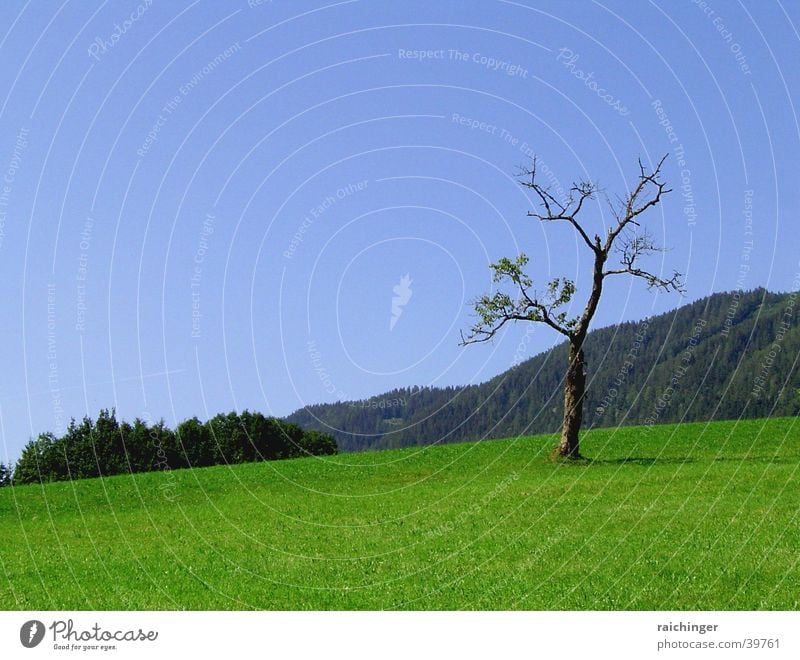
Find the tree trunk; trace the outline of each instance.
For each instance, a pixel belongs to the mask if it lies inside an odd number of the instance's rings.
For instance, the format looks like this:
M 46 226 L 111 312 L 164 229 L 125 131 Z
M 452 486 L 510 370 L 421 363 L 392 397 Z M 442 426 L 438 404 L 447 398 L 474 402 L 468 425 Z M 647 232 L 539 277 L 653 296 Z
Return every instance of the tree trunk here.
M 581 457 L 579 450 L 579 433 L 582 422 L 583 403 L 585 395 L 586 379 L 584 354 L 580 344 L 571 343 L 569 353 L 569 364 L 565 380 L 564 399 L 564 414 L 560 441 L 556 451 L 559 457 L 576 459 Z

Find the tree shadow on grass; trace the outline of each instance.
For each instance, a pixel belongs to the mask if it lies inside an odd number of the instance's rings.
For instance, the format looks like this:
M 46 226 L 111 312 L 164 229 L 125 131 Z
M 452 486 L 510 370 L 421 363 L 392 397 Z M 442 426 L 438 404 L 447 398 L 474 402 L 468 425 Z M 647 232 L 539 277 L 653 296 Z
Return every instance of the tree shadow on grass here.
M 800 456 L 771 456 L 732 456 L 726 457 L 718 456 L 711 459 L 715 462 L 753 463 L 772 464 L 783 464 L 792 465 L 800 463 Z
M 697 460 L 689 457 L 626 457 L 615 459 L 594 459 L 590 458 L 586 459 L 589 464 L 594 465 L 625 465 L 627 464 L 645 466 L 662 465 L 675 465 L 693 463 Z

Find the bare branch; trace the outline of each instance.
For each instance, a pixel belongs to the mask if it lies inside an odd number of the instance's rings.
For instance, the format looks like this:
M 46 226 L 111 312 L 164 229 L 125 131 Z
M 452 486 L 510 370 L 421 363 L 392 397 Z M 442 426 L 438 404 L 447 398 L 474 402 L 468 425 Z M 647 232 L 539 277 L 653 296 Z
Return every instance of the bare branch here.
M 674 291 L 682 294 L 686 292 L 685 284 L 683 282 L 681 273 L 674 271 L 672 276 L 668 280 L 654 274 L 639 268 L 623 268 L 605 271 L 603 276 L 621 274 L 627 274 L 644 279 L 647 283 L 649 288 L 659 288 L 668 291 Z
M 664 251 L 664 249 L 656 245 L 650 233 L 645 230 L 639 233 L 628 232 L 622 235 L 621 242 L 615 246 L 615 250 L 620 256 L 620 261 L 622 268 L 608 270 L 603 272 L 603 276 L 621 274 L 627 274 L 644 279 L 647 283 L 649 288 L 659 288 L 684 293 L 685 289 L 681 274 L 675 271 L 669 279 L 663 278 L 641 268 L 637 265 L 637 261 L 641 256 Z
M 603 249 L 608 254 L 618 236 L 631 224 L 638 226 L 636 218 L 650 208 L 660 203 L 662 196 L 671 191 L 661 179 L 661 169 L 667 157 L 666 154 L 658 163 L 652 172 L 648 173 L 640 159 L 638 163 L 640 171 L 638 183 L 622 204 L 620 210 L 616 215 L 617 219 L 617 226 L 608 230 L 606 241 Z M 650 190 L 650 197 L 645 197 Z
M 460 331 L 461 339 L 460 345 L 464 346 L 475 343 L 482 343 L 491 340 L 508 321 L 528 320 L 524 318 L 518 318 L 507 316 L 500 320 L 496 326 L 492 327 L 478 327 L 477 323 L 470 331 L 466 337 L 462 331 Z
M 534 156 L 530 170 L 523 170 L 523 175 L 530 179 L 521 181 L 522 185 L 534 191 L 539 200 L 544 212 L 540 213 L 529 211 L 527 215 L 536 218 L 541 221 L 565 221 L 572 225 L 590 249 L 594 251 L 598 250 L 598 245 L 590 239 L 588 235 L 576 218 L 580 212 L 586 200 L 593 199 L 598 190 L 597 186 L 593 183 L 588 181 L 581 181 L 573 184 L 565 204 L 557 200 L 550 192 L 548 188 L 538 183 L 536 179 L 536 169 L 537 161 Z

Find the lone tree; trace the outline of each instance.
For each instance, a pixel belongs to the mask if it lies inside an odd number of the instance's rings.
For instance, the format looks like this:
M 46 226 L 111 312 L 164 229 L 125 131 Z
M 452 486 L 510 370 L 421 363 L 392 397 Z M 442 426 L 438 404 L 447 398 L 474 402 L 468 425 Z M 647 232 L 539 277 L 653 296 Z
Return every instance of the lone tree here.
M 532 279 L 524 272 L 529 258 L 523 253 L 513 259 L 505 257 L 490 265 L 495 283 L 509 283 L 516 289 L 515 296 L 500 290 L 482 296 L 474 302 L 477 319 L 467 336 L 462 335 L 462 345 L 491 340 L 500 329 L 510 321 L 527 321 L 545 324 L 565 336 L 570 344 L 564 389 L 564 414 L 560 439 L 556 452 L 558 456 L 573 459 L 580 458 L 579 439 L 586 385 L 584 342 L 602 294 L 605 278 L 616 275 L 630 275 L 645 280 L 649 289 L 683 292 L 682 274 L 675 272 L 668 280 L 639 266 L 641 257 L 662 250 L 640 223 L 640 215 L 660 203 L 663 196 L 671 191 L 662 180 L 662 169 L 665 157 L 649 172 L 639 159 L 639 174 L 633 189 L 624 197 L 612 202 L 594 182 L 583 180 L 573 184 L 566 199 L 559 201 L 548 188 L 537 182 L 535 157 L 530 168 L 523 170 L 521 184 L 532 190 L 540 203 L 540 212 L 529 211 L 528 216 L 545 222 L 562 221 L 570 224 L 593 255 L 592 286 L 581 316 L 571 317 L 562 308 L 570 303 L 576 291 L 575 283 L 566 277 L 549 280 L 545 292 L 534 291 Z M 594 199 L 601 194 L 611 210 L 614 220 L 603 235 L 591 233 L 578 218 L 587 202 Z M 619 261 L 610 267 L 607 263 L 612 255 Z

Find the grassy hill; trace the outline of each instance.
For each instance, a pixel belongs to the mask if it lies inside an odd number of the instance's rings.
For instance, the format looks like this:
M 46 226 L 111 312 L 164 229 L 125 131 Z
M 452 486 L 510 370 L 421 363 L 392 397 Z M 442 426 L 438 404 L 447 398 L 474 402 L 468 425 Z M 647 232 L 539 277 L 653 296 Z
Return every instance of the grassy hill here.
M 776 294 L 760 289 L 748 292 L 719 293 L 642 322 L 630 322 L 595 330 L 588 335 L 585 348 L 588 371 L 588 388 L 583 423 L 591 427 L 797 415 L 800 410 L 798 355 L 800 351 L 800 329 L 794 312 L 796 294 Z M 288 420 L 304 427 L 333 433 L 343 451 L 400 447 L 434 442 L 443 443 L 552 432 L 560 427 L 563 412 L 562 389 L 567 350 L 563 343 L 516 366 L 481 385 L 456 388 L 407 388 L 391 391 L 368 400 L 308 406 L 290 415 Z
M 0 606 L 4 609 L 321 609 L 798 609 L 800 605 L 800 512 L 798 419 L 776 419 L 592 430 L 581 441 L 591 463 L 559 466 L 546 459 L 554 439 L 547 436 L 141 474 L 0 489 Z

